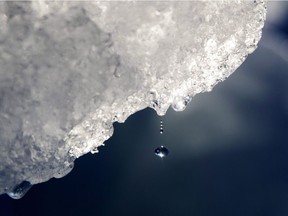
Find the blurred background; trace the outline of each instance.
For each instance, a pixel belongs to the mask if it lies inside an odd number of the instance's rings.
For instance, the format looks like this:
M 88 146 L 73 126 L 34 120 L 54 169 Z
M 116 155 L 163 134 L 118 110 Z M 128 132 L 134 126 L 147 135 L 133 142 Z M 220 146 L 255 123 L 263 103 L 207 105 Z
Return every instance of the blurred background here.
M 76 160 L 74 170 L 64 178 L 51 180 L 35 186 L 20 200 L 14 200 L 6 195 L 0 195 L 0 216 L 26 216 L 30 215 L 53 216 L 61 215 L 78 216 L 113 216 L 117 215 L 136 216 L 173 216 L 177 215 L 212 216 L 288 216 L 288 48 L 288 2 L 273 1 L 268 3 L 268 15 L 262 39 L 257 50 L 249 56 L 242 66 L 224 82 L 217 85 L 212 92 L 197 95 L 190 103 L 184 112 L 169 111 L 164 117 L 160 117 L 150 108 L 132 115 L 124 124 L 114 124 L 115 131 L 113 137 L 107 141 L 98 154 L 88 154 Z M 160 158 L 154 155 L 154 149 L 163 144 L 171 152 L 166 158 Z M 159 133 L 161 119 L 163 122 L 164 134 Z

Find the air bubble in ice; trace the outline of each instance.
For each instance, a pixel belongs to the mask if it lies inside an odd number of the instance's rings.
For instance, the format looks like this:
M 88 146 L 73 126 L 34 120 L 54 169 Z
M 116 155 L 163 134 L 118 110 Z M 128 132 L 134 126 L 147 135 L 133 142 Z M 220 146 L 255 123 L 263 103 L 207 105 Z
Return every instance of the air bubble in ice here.
M 121 77 L 121 73 L 119 68 L 115 67 L 114 72 L 113 73 L 114 77 L 119 78 Z
M 159 156 L 161 158 L 165 157 L 169 154 L 169 150 L 165 147 L 163 146 L 159 146 L 161 147 L 156 148 L 154 152 L 155 152 L 155 155 Z
M 23 181 L 23 182 L 16 186 L 14 188 L 12 192 L 7 192 L 7 196 L 8 194 L 11 198 L 15 199 L 19 199 L 23 197 L 28 191 L 32 186 L 32 184 L 31 183 L 27 181 Z

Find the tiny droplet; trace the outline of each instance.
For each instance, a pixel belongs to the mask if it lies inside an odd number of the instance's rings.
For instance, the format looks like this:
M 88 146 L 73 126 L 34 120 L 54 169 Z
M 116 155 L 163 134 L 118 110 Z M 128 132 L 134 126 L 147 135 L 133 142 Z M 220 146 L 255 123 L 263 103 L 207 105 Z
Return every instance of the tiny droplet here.
M 163 134 L 164 130 L 163 129 L 163 121 L 161 119 L 160 124 L 160 134 Z

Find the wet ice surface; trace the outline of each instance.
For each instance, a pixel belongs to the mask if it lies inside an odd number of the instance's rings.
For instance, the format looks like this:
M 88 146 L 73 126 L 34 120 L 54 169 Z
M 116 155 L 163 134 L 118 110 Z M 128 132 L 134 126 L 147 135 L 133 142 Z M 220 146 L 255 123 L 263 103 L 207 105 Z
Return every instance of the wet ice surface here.
M 73 167 L 73 161 L 85 153 L 98 151 L 98 147 L 113 134 L 112 121 L 124 122 L 128 116 L 148 106 L 153 107 L 159 115 L 163 115 L 171 104 L 178 111 L 185 109 L 188 100 L 198 93 L 211 90 L 215 84 L 230 75 L 256 47 L 265 18 L 265 7 L 261 1 L 237 3 L 180 2 L 139 2 L 135 3 L 121 2 L 34 2 L 1 2 L 0 11 L 0 94 L 0 193 L 10 192 L 24 180 L 36 184 L 54 177 L 59 178 L 70 172 Z

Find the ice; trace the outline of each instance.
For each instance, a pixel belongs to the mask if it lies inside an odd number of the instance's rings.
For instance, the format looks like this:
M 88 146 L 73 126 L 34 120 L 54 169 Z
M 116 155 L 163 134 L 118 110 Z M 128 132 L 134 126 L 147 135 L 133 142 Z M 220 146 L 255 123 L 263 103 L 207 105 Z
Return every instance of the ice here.
M 24 181 L 18 185 L 15 186 L 13 190 L 13 191 L 7 193 L 11 198 L 15 199 L 19 199 L 21 198 L 31 189 L 32 185 L 31 186 L 30 182 Z
M 261 36 L 261 30 L 264 24 L 266 9 L 264 1 L 238 1 L 172 1 L 168 2 L 140 1 L 119 2 L 105 1 L 78 2 L 60 1 L 4 2 L 0 2 L 0 188 L 0 194 L 12 192 L 15 187 L 23 182 L 34 184 L 46 181 L 52 177 L 61 178 L 72 170 L 74 160 L 84 154 L 98 152 L 98 148 L 113 134 L 113 121 L 123 122 L 132 114 L 147 107 L 153 107 L 159 115 L 164 115 L 171 104 L 177 110 L 184 110 L 187 104 L 195 94 L 211 90 L 219 82 L 227 77 L 254 51 Z

